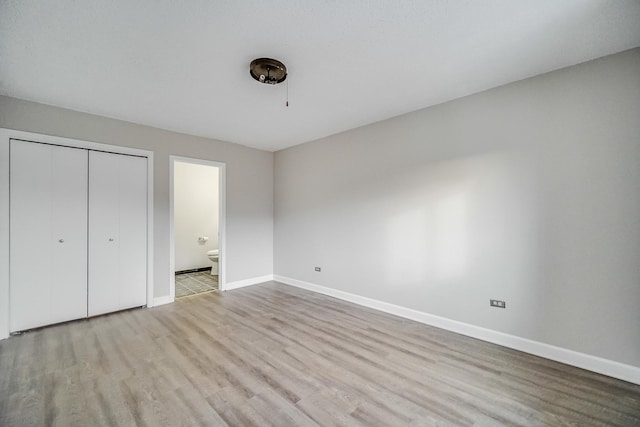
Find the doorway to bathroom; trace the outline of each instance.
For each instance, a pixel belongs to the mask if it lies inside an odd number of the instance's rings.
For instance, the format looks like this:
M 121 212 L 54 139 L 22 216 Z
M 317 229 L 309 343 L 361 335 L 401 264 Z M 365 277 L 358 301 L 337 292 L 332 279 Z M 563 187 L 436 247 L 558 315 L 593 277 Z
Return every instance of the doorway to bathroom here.
M 170 295 L 174 299 L 212 292 L 224 289 L 225 265 L 224 235 L 225 213 L 225 164 L 219 162 L 174 156 L 170 157 Z

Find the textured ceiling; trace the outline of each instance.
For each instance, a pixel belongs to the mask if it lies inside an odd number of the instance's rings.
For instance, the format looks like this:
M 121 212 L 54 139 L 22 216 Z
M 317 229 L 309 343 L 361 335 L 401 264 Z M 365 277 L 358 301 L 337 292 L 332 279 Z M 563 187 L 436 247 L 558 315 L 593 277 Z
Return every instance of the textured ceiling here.
M 634 0 L 450 0 L 308 0 L 191 0 L 187 1 L 165 0 L 0 0 L 0 93 L 6 95 L 181 132 L 233 142 L 273 151 L 598 57 L 640 46 L 640 1 Z M 267 56 L 284 61 L 289 70 L 289 108 L 285 107 L 287 83 L 276 86 L 261 85 L 249 76 L 248 65 L 253 58 Z

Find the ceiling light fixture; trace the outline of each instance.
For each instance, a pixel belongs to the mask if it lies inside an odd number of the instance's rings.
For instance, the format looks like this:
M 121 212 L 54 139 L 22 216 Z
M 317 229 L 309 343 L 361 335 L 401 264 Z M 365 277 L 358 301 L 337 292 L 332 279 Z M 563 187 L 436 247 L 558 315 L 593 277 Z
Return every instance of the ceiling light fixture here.
M 287 79 L 287 70 L 285 65 L 280 61 L 270 58 L 259 58 L 253 60 L 250 64 L 250 75 L 256 80 L 261 83 L 273 85 L 279 84 Z M 287 89 L 285 106 L 289 107 L 289 99 L 288 82 L 287 80 L 286 90 Z
M 280 61 L 269 58 L 259 58 L 253 60 L 250 65 L 250 75 L 256 80 L 262 83 L 274 85 L 281 83 L 287 78 L 287 70 L 285 65 Z

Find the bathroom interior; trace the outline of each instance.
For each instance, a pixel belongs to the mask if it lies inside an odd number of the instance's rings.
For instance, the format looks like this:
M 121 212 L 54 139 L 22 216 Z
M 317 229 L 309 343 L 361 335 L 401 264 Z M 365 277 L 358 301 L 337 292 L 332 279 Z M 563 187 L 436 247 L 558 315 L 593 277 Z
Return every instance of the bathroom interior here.
M 176 161 L 174 165 L 174 211 L 175 297 L 180 298 L 219 290 L 219 168 L 214 166 Z

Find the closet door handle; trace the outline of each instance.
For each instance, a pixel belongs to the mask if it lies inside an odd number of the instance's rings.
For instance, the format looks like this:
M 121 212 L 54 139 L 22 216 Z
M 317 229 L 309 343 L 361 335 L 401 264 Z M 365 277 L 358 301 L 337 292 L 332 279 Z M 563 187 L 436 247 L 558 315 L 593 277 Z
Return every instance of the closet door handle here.
M 112 242 L 114 241 L 114 238 L 109 238 L 109 241 Z
M 59 239 L 59 243 L 64 243 L 64 239 Z

